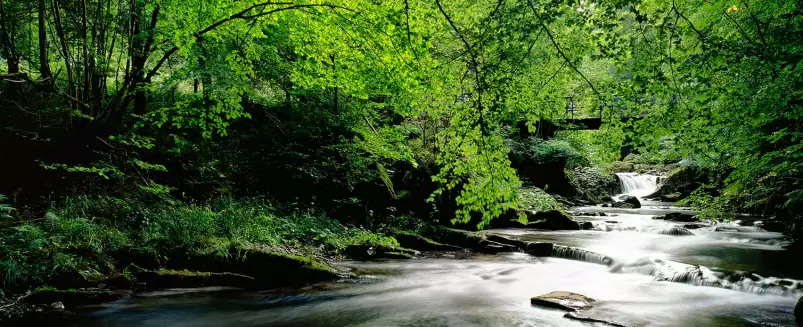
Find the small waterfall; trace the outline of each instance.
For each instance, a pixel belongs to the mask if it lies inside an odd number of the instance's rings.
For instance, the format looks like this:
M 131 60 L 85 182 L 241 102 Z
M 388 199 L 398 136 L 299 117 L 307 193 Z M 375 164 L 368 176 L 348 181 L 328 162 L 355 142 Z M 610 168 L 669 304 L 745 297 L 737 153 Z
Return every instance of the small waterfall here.
M 803 281 L 770 277 L 763 277 L 753 273 L 738 271 L 714 271 L 706 267 L 686 264 L 652 258 L 644 258 L 631 263 L 614 265 L 610 270 L 611 272 L 634 273 L 644 274 L 654 276 L 655 281 L 664 281 L 689 284 L 699 286 L 715 287 L 750 293 L 763 294 L 768 294 L 797 297 L 803 294 Z
M 623 194 L 628 195 L 632 195 L 638 197 L 643 197 L 655 192 L 658 186 L 658 176 L 652 175 L 644 175 L 636 173 L 616 173 L 617 176 L 620 182 L 620 186 Z
M 613 259 L 607 256 L 593 252 L 577 248 L 569 247 L 567 246 L 553 245 L 552 252 L 552 256 L 560 258 L 580 261 L 604 265 L 608 266 L 613 263 Z

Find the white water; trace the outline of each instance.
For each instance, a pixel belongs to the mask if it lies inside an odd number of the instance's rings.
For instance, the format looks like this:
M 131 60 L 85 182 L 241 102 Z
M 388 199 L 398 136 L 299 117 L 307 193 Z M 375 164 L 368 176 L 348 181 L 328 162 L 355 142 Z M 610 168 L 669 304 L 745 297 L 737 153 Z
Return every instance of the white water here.
M 572 208 L 582 212 L 604 212 L 605 216 L 577 216 L 572 219 L 593 224 L 594 230 L 556 231 L 517 229 L 490 231 L 525 241 L 553 242 L 551 258 L 538 258 L 522 253 L 471 256 L 465 259 L 450 253 L 442 257 L 380 262 L 343 262 L 338 265 L 362 276 L 359 283 L 338 283 L 297 293 L 272 292 L 208 294 L 164 297 L 137 297 L 106 305 L 89 320 L 73 327 L 138 326 L 158 326 L 351 327 L 494 327 L 499 326 L 542 327 L 593 326 L 563 318 L 564 312 L 530 306 L 530 297 L 554 291 L 572 291 L 598 300 L 589 315 L 633 326 L 652 327 L 697 326 L 794 326 L 794 305 L 803 292 L 803 278 L 795 264 L 800 259 L 786 253 L 783 247 L 787 242 L 780 233 L 769 232 L 750 224 L 705 222 L 685 236 L 664 235 L 665 231 L 688 224 L 651 218 L 670 212 L 695 213 L 689 208 L 674 207 L 666 203 L 645 201 L 641 209 L 590 207 Z M 643 196 L 655 191 L 657 177 L 632 174 L 619 174 L 624 194 Z
M 635 196 L 640 198 L 648 195 L 656 191 L 658 186 L 658 176 L 650 175 L 644 175 L 636 173 L 616 173 L 620 183 L 622 194 Z

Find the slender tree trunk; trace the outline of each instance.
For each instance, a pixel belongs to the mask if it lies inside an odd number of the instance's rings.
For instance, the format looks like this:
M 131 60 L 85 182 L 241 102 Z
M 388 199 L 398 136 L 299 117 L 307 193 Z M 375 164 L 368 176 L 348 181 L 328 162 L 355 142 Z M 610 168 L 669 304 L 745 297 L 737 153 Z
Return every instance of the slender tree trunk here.
M 8 32 L 8 16 L 5 12 L 3 6 L 3 0 L 0 0 L 0 47 L 2 47 L 3 55 L 7 62 L 8 74 L 14 74 L 19 73 L 19 64 L 17 55 Z
M 45 26 L 46 11 L 45 0 L 38 0 L 38 27 L 39 49 L 39 55 L 41 78 L 49 84 L 52 83 L 52 75 L 49 64 L 47 45 L 46 24 Z
M 89 61 L 88 47 L 87 26 L 87 9 L 86 0 L 81 0 L 81 7 L 82 11 L 81 20 L 82 54 L 83 59 L 82 76 L 83 81 L 82 86 L 82 95 L 81 99 L 85 101 L 90 99 L 90 85 L 91 69 Z
M 74 74 L 72 60 L 67 43 L 67 41 L 61 19 L 61 15 L 59 3 L 60 0 L 53 0 L 53 10 L 56 32 L 60 44 L 68 79 L 68 85 L 67 94 L 72 97 L 77 98 L 76 85 L 75 87 Z M 78 108 L 76 104 L 70 101 L 70 108 L 74 110 Z

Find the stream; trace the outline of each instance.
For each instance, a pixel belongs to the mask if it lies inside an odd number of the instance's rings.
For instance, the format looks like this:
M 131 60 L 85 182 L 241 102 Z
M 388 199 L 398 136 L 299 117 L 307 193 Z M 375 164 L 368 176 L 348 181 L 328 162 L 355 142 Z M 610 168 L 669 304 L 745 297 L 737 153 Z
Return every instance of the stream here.
M 795 267 L 798 260 L 787 253 L 782 235 L 754 227 L 750 221 L 723 223 L 706 223 L 704 227 L 689 230 L 693 235 L 666 235 L 687 223 L 656 220 L 651 217 L 672 212 L 694 213 L 688 208 L 643 200 L 641 209 L 590 207 L 571 208 L 578 222 L 592 222 L 594 229 L 574 231 L 539 231 L 523 229 L 495 229 L 490 232 L 527 241 L 547 241 L 563 246 L 553 249 L 553 257 L 539 258 L 522 253 L 460 256 L 445 254 L 403 261 L 343 262 L 335 264 L 361 275 L 360 280 L 313 287 L 297 292 L 246 292 L 225 289 L 185 290 L 172 290 L 143 294 L 94 308 L 74 326 L 361 326 L 435 327 L 460 326 L 595 326 L 591 324 L 565 319 L 562 311 L 530 306 L 530 297 L 554 291 L 571 291 L 595 298 L 599 303 L 590 311 L 594 316 L 633 326 L 794 326 L 793 307 L 803 291 L 801 271 Z M 619 174 L 623 193 L 642 197 L 655 190 L 659 178 L 645 175 Z M 584 216 L 579 214 L 603 212 L 606 216 Z

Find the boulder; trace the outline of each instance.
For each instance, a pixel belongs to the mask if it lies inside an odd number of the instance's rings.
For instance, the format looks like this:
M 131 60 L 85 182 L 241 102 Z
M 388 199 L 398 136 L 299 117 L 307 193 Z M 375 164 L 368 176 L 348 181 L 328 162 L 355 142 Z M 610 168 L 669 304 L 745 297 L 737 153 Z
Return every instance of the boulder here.
M 584 230 L 590 230 L 595 229 L 593 223 L 589 222 L 583 222 L 581 225 L 581 229 Z
M 552 250 L 554 245 L 552 243 L 542 242 L 528 242 L 524 250 L 528 254 L 541 257 L 547 257 L 552 255 Z
M 622 173 L 633 172 L 635 171 L 635 167 L 634 163 L 630 162 L 622 161 L 618 161 L 611 163 L 609 168 L 611 172 L 616 173 Z
M 553 308 L 568 311 L 574 311 L 590 309 L 596 301 L 593 299 L 580 294 L 563 291 L 557 291 L 542 295 L 531 298 L 531 305 Z
M 676 213 L 669 213 L 663 216 L 657 216 L 652 218 L 654 219 L 665 220 L 669 221 L 682 222 L 695 222 L 699 221 L 699 218 L 695 216 L 690 214 L 680 213 L 674 212 Z
M 422 251 L 461 251 L 461 248 L 453 245 L 443 244 L 423 236 L 405 232 L 399 232 L 394 234 L 394 237 L 402 247 Z
M 677 227 L 674 227 L 670 228 L 659 231 L 659 234 L 663 235 L 682 236 L 690 236 L 694 235 L 693 233 L 688 230 L 684 228 Z
M 693 166 L 682 166 L 668 173 L 665 179 L 663 179 L 655 192 L 644 197 L 650 199 L 660 199 L 663 201 L 677 201 L 687 197 L 695 190 L 708 180 L 710 172 L 705 168 Z
M 630 195 L 624 195 L 619 198 L 620 201 L 625 203 L 632 204 L 633 208 L 641 208 L 641 204 L 637 197 Z
M 794 310 L 794 314 L 796 321 L 799 326 L 803 326 L 803 297 L 801 297 L 798 301 L 796 306 Z
M 528 225 L 529 228 L 552 230 L 580 230 L 580 225 L 571 219 L 563 212 L 556 210 L 547 211 L 532 213 L 528 216 L 528 220 L 531 221 Z

